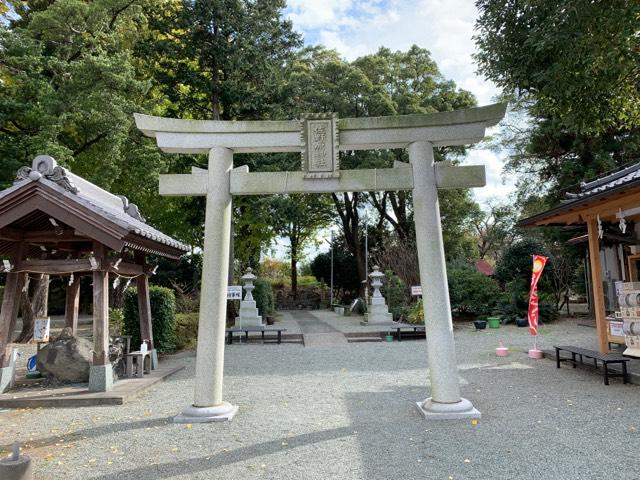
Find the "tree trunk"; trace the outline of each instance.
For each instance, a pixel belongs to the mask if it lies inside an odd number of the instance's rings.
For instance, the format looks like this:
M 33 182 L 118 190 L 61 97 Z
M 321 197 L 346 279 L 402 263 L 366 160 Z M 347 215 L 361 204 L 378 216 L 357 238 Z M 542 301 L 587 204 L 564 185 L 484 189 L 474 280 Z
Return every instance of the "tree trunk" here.
M 291 239 L 291 260 L 290 258 L 291 266 L 291 289 L 293 296 L 294 300 L 297 299 L 297 242 Z
M 21 293 L 21 308 L 23 325 L 21 332 L 16 340 L 16 343 L 25 343 L 29 341 L 33 338 L 35 322 L 35 317 L 43 317 L 47 315 L 48 307 L 49 279 L 49 275 L 44 275 L 34 279 L 34 284 L 32 288 L 33 292 L 32 296 L 29 296 L 29 289 Z
M 343 198 L 342 203 L 336 194 L 332 193 L 333 200 L 342 223 L 346 245 L 350 253 L 355 257 L 357 266 L 357 273 L 359 281 L 358 295 L 363 295 L 364 286 L 362 282 L 366 278 L 364 253 L 360 242 L 359 229 L 359 220 L 358 205 L 361 198 L 359 192 L 354 192 L 350 197 L 348 192 L 342 194 Z
M 356 248 L 354 254 L 356 258 L 357 270 L 358 277 L 360 281 L 358 292 L 358 295 L 361 296 L 364 294 L 365 283 L 362 282 L 366 281 L 365 260 L 365 253 L 358 242 L 356 245 Z

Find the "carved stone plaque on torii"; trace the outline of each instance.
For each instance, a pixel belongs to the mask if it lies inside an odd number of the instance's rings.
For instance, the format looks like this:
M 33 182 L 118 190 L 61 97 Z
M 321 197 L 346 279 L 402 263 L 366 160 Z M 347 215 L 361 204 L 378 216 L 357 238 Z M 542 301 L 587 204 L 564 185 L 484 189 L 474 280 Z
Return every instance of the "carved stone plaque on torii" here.
M 433 146 L 473 145 L 484 138 L 486 128 L 497 124 L 504 117 L 506 104 L 493 105 L 449 112 L 396 116 L 339 119 L 335 113 L 305 114 L 298 121 L 207 121 L 171 119 L 135 114 L 136 124 L 147 136 L 154 137 L 162 151 L 174 153 L 205 153 L 209 155 L 208 170 L 193 169 L 191 174 L 160 175 L 160 194 L 170 196 L 206 196 L 205 238 L 194 403 L 175 418 L 178 422 L 205 422 L 227 420 L 234 416 L 238 408 L 222 400 L 226 300 L 232 196 L 274 194 L 412 190 L 417 247 L 424 306 L 428 365 L 430 369 L 431 397 L 416 403 L 424 417 L 436 419 L 477 418 L 480 414 L 468 400 L 461 398 L 458 377 L 437 193 L 437 189 L 481 187 L 485 185 L 485 170 L 483 165 L 459 166 L 434 161 Z M 339 169 L 339 152 L 344 151 L 407 148 L 410 163 L 395 162 L 393 168 L 346 170 Z M 250 172 L 247 166 L 233 167 L 233 153 L 302 152 L 302 171 Z

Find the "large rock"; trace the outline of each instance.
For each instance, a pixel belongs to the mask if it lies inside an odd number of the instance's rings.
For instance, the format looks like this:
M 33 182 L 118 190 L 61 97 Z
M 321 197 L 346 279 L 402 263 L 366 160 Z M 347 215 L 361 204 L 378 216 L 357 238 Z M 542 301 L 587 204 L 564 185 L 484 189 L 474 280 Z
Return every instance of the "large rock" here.
M 64 329 L 60 336 L 54 341 L 48 344 L 38 352 L 37 359 L 37 367 L 43 376 L 51 376 L 62 382 L 79 383 L 84 383 L 89 381 L 89 373 L 92 362 L 93 343 L 87 339 L 75 337 L 70 334 L 70 329 Z

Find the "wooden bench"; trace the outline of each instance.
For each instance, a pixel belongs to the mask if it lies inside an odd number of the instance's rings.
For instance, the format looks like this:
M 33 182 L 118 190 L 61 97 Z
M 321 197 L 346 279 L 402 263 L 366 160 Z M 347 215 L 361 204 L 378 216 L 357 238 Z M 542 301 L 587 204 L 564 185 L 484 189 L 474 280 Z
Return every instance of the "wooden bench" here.
M 556 353 L 556 364 L 559 369 L 561 362 L 571 362 L 574 369 L 577 365 L 577 356 L 580 357 L 580 364 L 583 364 L 583 357 L 585 357 L 593 359 L 595 368 L 598 369 L 598 361 L 602 362 L 604 369 L 604 384 L 609 386 L 609 377 L 622 377 L 624 385 L 629 382 L 628 378 L 627 363 L 630 359 L 626 358 L 619 354 L 605 353 L 573 346 L 554 346 Z M 608 364 L 620 364 L 622 368 L 622 373 L 610 373 L 608 369 Z M 560 351 L 565 351 L 571 353 L 571 357 L 560 358 Z
M 282 336 L 282 332 L 286 332 L 286 328 L 270 327 L 244 327 L 240 328 L 232 328 L 226 329 L 226 331 L 228 338 L 227 342 L 230 346 L 233 342 L 233 333 L 244 333 L 245 337 L 245 341 L 248 341 L 249 333 L 252 332 L 260 332 L 261 334 L 263 344 L 265 341 L 265 333 L 277 333 L 277 343 L 281 345 Z
M 408 324 L 404 323 L 397 323 L 399 324 L 391 326 L 391 330 L 395 330 L 396 332 L 395 336 L 396 336 L 399 342 L 402 341 L 403 330 L 408 330 L 410 336 L 415 337 L 420 335 L 417 334 L 423 334 L 419 336 L 424 338 L 425 327 L 421 325 Z M 407 335 L 405 332 L 405 336 Z

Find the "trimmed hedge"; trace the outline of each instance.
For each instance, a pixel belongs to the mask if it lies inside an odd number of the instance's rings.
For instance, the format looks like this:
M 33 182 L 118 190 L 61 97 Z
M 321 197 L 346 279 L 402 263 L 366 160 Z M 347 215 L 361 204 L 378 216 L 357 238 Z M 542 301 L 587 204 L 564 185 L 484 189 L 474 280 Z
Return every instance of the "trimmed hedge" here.
M 176 318 L 177 323 L 176 330 L 176 350 L 195 350 L 197 345 L 197 338 L 199 322 L 199 316 L 198 312 L 192 312 L 190 313 L 177 313 Z
M 451 308 L 459 313 L 472 314 L 478 316 L 489 315 L 496 305 L 500 297 L 500 289 L 497 281 L 478 272 L 470 269 L 451 268 L 448 272 L 448 282 Z
M 260 314 L 264 320 L 268 316 L 272 315 L 275 311 L 274 302 L 274 296 L 271 283 L 263 279 L 257 279 L 254 284 L 255 288 L 252 294 Z
M 407 317 L 410 310 L 410 303 L 409 289 L 401 278 L 393 273 L 390 269 L 385 272 L 385 279 L 381 291 L 382 295 L 385 297 L 390 313 L 392 313 L 394 321 L 399 321 L 403 317 Z M 373 287 L 370 287 L 370 295 L 373 295 Z
M 149 290 L 150 296 L 153 335 L 155 348 L 160 352 L 167 352 L 174 351 L 176 347 L 176 339 L 175 296 L 173 290 L 167 288 L 155 286 L 150 286 Z M 137 350 L 142 341 L 140 337 L 137 292 L 136 288 L 132 288 L 127 290 L 124 296 L 124 334 L 132 336 L 132 349 Z

